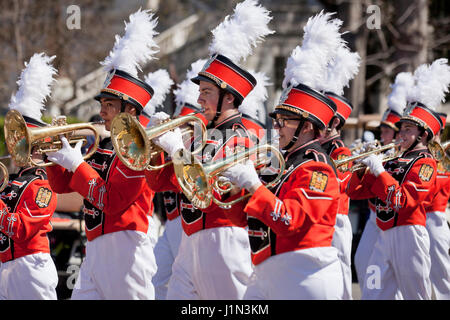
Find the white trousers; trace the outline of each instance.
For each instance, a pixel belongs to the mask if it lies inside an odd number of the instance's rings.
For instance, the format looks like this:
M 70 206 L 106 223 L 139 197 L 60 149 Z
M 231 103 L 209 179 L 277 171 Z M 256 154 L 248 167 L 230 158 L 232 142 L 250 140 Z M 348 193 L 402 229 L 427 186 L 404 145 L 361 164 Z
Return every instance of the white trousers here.
M 374 211 L 370 210 L 370 214 L 369 218 L 366 223 L 355 253 L 354 259 L 354 263 L 359 285 L 361 290 L 363 289 L 364 281 L 368 264 L 369 259 L 371 255 L 375 244 L 381 231 L 376 224 L 376 215 Z
M 396 299 L 397 292 L 400 291 L 403 298 L 408 300 L 425 299 L 431 299 L 431 288 L 430 275 L 431 261 L 429 253 L 430 243 L 428 233 L 425 227 L 418 225 L 408 225 L 395 227 L 381 232 L 376 242 L 371 256 L 369 260 L 363 287 L 361 300 L 391 300 Z
M 156 271 L 156 265 L 153 250 L 152 240 L 147 234 L 136 231 L 120 231 L 100 236 L 92 241 L 88 241 L 86 248 L 86 256 L 82 264 L 72 295 L 72 300 L 95 300 L 104 299 L 111 300 L 154 299 L 154 288 L 151 280 Z
M 180 215 L 178 217 L 172 220 L 167 220 L 165 224 L 164 232 L 158 239 L 154 251 L 157 267 L 157 271 L 152 280 L 155 290 L 155 298 L 158 300 L 162 300 L 166 299 L 169 280 L 172 274 L 172 266 L 177 255 L 183 232 Z
M 160 220 L 157 215 L 154 214 L 153 216 L 148 218 L 149 224 L 149 228 L 147 234 L 150 238 L 153 248 L 155 247 L 162 228 L 162 224 Z
M 338 250 L 333 247 L 318 247 L 282 253 L 271 257 L 256 266 L 246 293 L 243 299 L 250 300 L 336 300 L 342 299 L 343 293 L 343 278 L 341 266 L 338 257 Z
M 338 250 L 338 256 L 341 266 L 343 275 L 344 287 L 343 295 L 342 299 L 347 300 L 352 300 L 352 280 L 351 259 L 351 255 L 352 241 L 353 235 L 351 223 L 348 215 L 337 214 L 334 235 L 333 233 L 332 246 Z
M 29 255 L 1 264 L 0 269 L 0 300 L 57 300 L 56 288 L 58 281 L 57 271 L 53 260 L 49 253 L 37 253 Z
M 431 268 L 430 278 L 435 295 L 437 300 L 450 300 L 450 230 L 447 223 L 445 212 L 428 212 L 426 220 L 426 228 L 429 234 L 430 240 L 430 246 Z
M 205 229 L 188 236 L 183 232 L 178 254 L 175 259 L 172 269 L 172 275 L 169 281 L 167 299 L 172 300 L 193 300 L 197 299 L 208 300 L 235 300 L 242 299 L 252 271 L 251 257 L 248 233 L 244 228 L 236 227 L 220 227 L 218 228 Z

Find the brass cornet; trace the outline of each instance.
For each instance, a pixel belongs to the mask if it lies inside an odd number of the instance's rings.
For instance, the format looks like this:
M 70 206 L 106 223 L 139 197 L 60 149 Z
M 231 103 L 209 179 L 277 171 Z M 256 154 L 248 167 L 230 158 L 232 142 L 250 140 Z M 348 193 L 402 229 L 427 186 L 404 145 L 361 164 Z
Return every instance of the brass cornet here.
M 5 165 L 1 162 L 0 163 L 0 169 L 2 172 L 2 183 L 0 187 L 0 192 L 4 190 L 8 184 L 9 180 L 9 175 L 8 170 Z
M 433 140 L 428 143 L 428 148 L 433 157 L 442 164 L 446 171 L 450 171 L 450 141 L 447 141 L 441 144 Z
M 282 177 L 285 167 L 285 162 L 283 156 L 279 150 L 270 144 L 261 145 L 233 154 L 222 159 L 211 163 L 205 164 L 189 151 L 181 149 L 175 153 L 173 160 L 174 169 L 177 180 L 184 194 L 196 208 L 204 209 L 210 206 L 214 202 L 222 208 L 229 209 L 232 205 L 249 197 L 251 194 L 249 193 L 232 201 L 226 202 L 222 202 L 214 196 L 213 191 L 223 194 L 231 191 L 232 187 L 231 183 L 222 184 L 227 188 L 223 189 L 219 188 L 220 184 L 219 177 L 222 172 L 239 162 L 248 158 L 254 154 L 273 153 L 278 160 L 280 168 L 277 177 L 265 186 L 270 187 L 276 185 Z M 256 167 L 260 166 L 263 157 L 257 157 L 255 164 Z
M 99 141 L 99 135 L 94 126 L 90 123 L 60 124 L 36 128 L 28 128 L 24 119 L 18 111 L 14 110 L 10 110 L 6 115 L 5 120 L 4 131 L 7 148 L 16 165 L 21 167 L 27 165 L 43 167 L 54 165 L 52 162 L 44 163 L 37 163 L 31 157 L 33 148 L 39 154 L 57 151 L 63 147 L 59 137 L 60 135 L 64 135 L 68 140 L 69 144 L 74 144 L 81 140 L 88 140 L 81 136 L 74 136 L 73 133 L 78 130 L 87 129 L 93 131 L 95 137 L 95 141 L 91 149 L 83 158 L 87 159 L 95 152 L 98 147 Z
M 190 122 L 197 122 L 201 125 L 202 135 L 202 143 L 194 152 L 200 151 L 204 146 L 206 142 L 206 127 L 202 120 L 192 115 L 188 115 L 163 122 L 156 126 L 146 129 L 142 126 L 136 118 L 127 113 L 119 113 L 113 120 L 111 126 L 111 139 L 117 155 L 121 161 L 130 169 L 139 171 L 146 170 L 158 170 L 172 163 L 172 161 L 170 161 L 158 166 L 153 166 L 150 164 L 152 158 L 164 151 L 158 145 L 154 144 L 151 140 L 167 132 Z M 182 129 L 183 134 L 189 134 L 193 133 L 193 129 Z
M 399 146 L 402 140 L 396 141 L 391 143 L 384 146 L 380 146 L 366 152 L 356 155 L 345 158 L 344 159 L 336 160 L 331 159 L 337 169 L 342 166 L 358 159 L 365 158 L 372 154 L 377 154 Z M 348 169 L 351 173 L 365 168 L 365 165 L 361 163 L 354 165 Z M 389 161 L 397 157 L 397 152 L 392 156 L 387 156 L 383 158 L 383 162 Z

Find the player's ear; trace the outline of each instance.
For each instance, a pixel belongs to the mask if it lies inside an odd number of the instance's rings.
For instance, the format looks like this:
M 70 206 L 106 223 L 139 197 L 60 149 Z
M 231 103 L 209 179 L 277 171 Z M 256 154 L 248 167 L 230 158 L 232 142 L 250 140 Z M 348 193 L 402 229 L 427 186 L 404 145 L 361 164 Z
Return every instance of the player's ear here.
M 125 112 L 129 113 L 130 115 L 135 116 L 137 115 L 137 112 L 136 107 L 128 103 L 127 104 L 125 108 Z
M 314 130 L 313 124 L 312 123 L 308 121 L 304 121 L 303 126 L 301 130 L 301 132 L 308 132 Z

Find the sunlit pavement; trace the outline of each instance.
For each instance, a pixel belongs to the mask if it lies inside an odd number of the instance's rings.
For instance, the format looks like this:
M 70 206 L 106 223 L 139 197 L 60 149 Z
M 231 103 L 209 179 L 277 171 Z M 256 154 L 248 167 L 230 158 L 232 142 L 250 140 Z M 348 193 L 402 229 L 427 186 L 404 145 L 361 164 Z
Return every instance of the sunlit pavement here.
M 352 283 L 352 294 L 353 300 L 360 300 L 361 296 L 361 293 L 360 288 L 358 283 Z

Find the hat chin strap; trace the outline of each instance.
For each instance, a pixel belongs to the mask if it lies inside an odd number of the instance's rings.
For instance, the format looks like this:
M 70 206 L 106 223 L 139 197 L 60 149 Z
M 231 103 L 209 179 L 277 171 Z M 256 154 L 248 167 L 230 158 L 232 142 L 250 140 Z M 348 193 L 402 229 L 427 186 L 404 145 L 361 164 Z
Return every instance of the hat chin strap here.
M 419 135 L 411 145 L 404 153 L 406 153 L 413 150 L 417 145 L 418 143 L 422 141 L 423 137 L 422 139 L 422 134 L 425 132 L 423 131 L 420 136 Z
M 226 92 L 222 89 L 220 89 L 218 102 L 217 104 L 216 113 L 214 118 L 211 122 L 211 123 L 214 127 L 215 122 L 217 121 L 221 114 L 222 105 L 223 99 L 225 95 Z
M 124 99 L 123 101 L 122 97 L 120 100 L 121 102 L 121 108 L 120 112 L 122 113 L 125 112 L 126 103 Z
M 411 145 L 408 149 L 405 150 L 404 154 L 408 152 L 413 150 L 419 142 L 420 141 L 416 139 Z
M 288 144 L 288 145 L 281 149 L 286 151 L 288 150 L 295 144 L 298 139 L 299 134 L 304 124 L 305 120 L 302 118 L 299 123 L 293 137 L 289 143 Z

